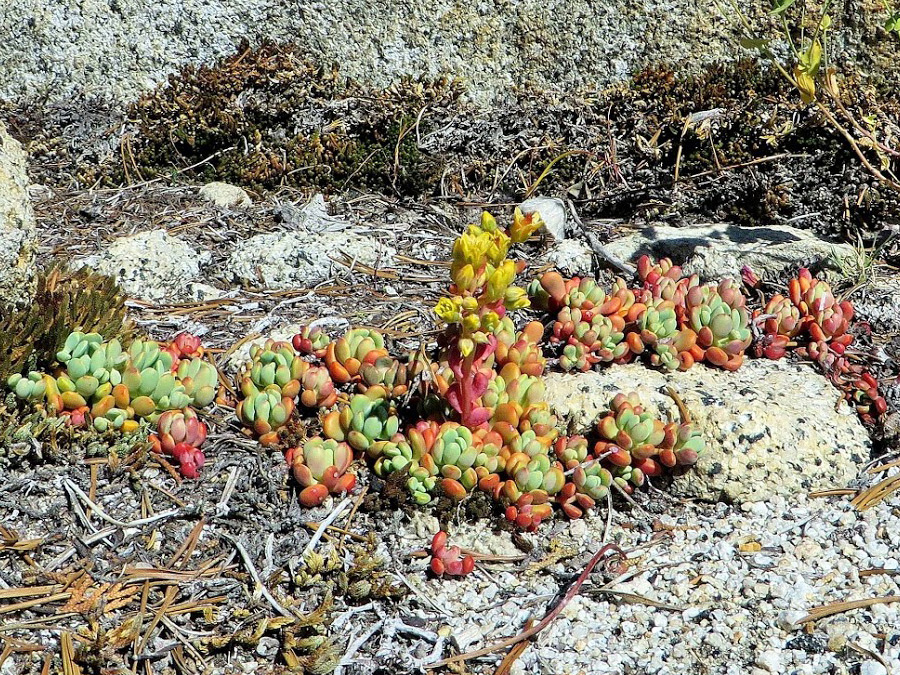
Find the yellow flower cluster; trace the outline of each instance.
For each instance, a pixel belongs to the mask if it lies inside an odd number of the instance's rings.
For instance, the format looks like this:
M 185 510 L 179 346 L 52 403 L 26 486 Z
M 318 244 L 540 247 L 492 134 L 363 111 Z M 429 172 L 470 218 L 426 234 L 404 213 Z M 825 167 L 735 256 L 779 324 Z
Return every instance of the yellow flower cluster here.
M 455 287 L 455 295 L 439 299 L 434 311 L 443 322 L 461 324 L 463 334 L 460 340 L 460 348 L 464 355 L 470 354 L 477 343 L 484 343 L 500 322 L 499 314 L 486 308 L 500 301 L 507 310 L 529 307 L 526 290 L 511 285 L 516 277 L 516 264 L 506 257 L 511 244 L 526 241 L 543 223 L 538 213 L 524 215 L 516 208 L 513 223 L 508 233 L 499 228 L 494 218 L 488 213 L 483 213 L 480 225 L 472 225 L 454 242 L 450 275 Z

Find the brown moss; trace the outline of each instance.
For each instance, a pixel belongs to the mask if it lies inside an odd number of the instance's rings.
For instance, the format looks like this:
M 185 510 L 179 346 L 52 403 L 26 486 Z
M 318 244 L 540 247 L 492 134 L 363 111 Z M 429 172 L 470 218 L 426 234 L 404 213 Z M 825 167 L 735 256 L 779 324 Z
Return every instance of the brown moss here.
M 435 194 L 468 200 L 514 201 L 531 192 L 540 178 L 539 192 L 573 197 L 582 214 L 628 218 L 716 219 L 754 225 L 818 213 L 820 231 L 836 236 L 855 229 L 874 230 L 900 213 L 897 196 L 880 193 L 844 139 L 771 68 L 751 60 L 713 66 L 695 77 L 677 77 L 668 67 L 647 67 L 625 84 L 605 90 L 570 93 L 515 91 L 509 104 L 486 109 L 465 104 L 455 83 L 405 81 L 386 89 L 366 87 L 340 77 L 333 68 L 317 67 L 295 46 L 267 44 L 257 49 L 246 49 L 212 67 L 187 68 L 131 107 L 132 126 L 122 146 L 121 165 L 83 174 L 86 179 L 138 180 L 182 170 L 184 179 L 223 180 L 262 190 L 287 185 L 325 191 L 363 190 L 415 198 Z M 842 84 L 847 105 L 859 119 L 873 115 L 880 130 L 897 121 L 897 103 L 878 94 L 868 81 L 851 73 Z M 685 123 L 696 115 L 708 115 L 706 122 Z M 673 191 L 676 166 L 681 180 Z
M 388 192 L 420 192 L 437 180 L 441 164 L 421 152 L 416 145 L 416 125 L 428 120 L 435 109 L 451 105 L 458 95 L 459 87 L 444 79 L 428 82 L 404 81 L 384 90 L 371 89 L 340 77 L 336 69 L 320 68 L 308 60 L 296 46 L 267 43 L 254 50 L 243 45 L 239 53 L 213 67 L 186 67 L 179 75 L 170 77 L 168 85 L 144 96 L 129 111 L 135 130 L 123 149 L 124 160 L 118 179 L 137 180 L 204 162 L 191 173 L 204 180 L 218 179 L 258 188 L 273 188 L 284 184 L 336 189 L 351 187 Z

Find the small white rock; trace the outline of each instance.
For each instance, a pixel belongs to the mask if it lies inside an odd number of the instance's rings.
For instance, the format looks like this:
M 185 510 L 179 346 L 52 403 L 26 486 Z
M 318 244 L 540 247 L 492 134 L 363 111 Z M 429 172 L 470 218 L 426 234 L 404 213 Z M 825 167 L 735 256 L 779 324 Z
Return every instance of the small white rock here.
M 781 673 L 781 656 L 780 652 L 773 650 L 766 650 L 759 653 L 756 659 L 756 665 L 771 673 Z
M 860 664 L 860 675 L 887 675 L 888 671 L 882 664 L 874 660 L 866 660 Z
M 565 205 L 561 200 L 557 198 L 535 197 L 522 202 L 519 207 L 524 214 L 539 212 L 544 222 L 545 229 L 555 241 L 563 241 L 566 236 L 565 230 L 567 217 Z
M 244 207 L 253 203 L 246 191 L 239 187 L 225 182 L 214 181 L 202 186 L 199 191 L 199 195 L 206 200 L 220 207 L 227 208 Z

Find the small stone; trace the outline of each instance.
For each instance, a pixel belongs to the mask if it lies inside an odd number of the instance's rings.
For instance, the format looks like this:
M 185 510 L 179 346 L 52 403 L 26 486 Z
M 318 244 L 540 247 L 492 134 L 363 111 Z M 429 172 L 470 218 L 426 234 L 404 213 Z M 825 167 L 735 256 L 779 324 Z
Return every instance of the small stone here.
M 114 277 L 124 292 L 131 297 L 157 303 L 191 299 L 189 284 L 200 275 L 201 267 L 209 263 L 212 257 L 208 251 L 199 252 L 182 239 L 168 234 L 165 230 L 157 229 L 119 238 L 97 256 L 79 261 L 83 264 L 91 264 L 97 272 Z
M 754 664 L 771 673 L 781 673 L 781 656 L 780 652 L 773 650 L 766 650 L 759 653 Z
M 363 237 L 348 231 L 334 232 L 326 231 L 316 234 L 310 234 L 297 232 L 260 234 L 237 243 L 229 259 L 227 270 L 234 281 L 247 283 L 253 286 L 262 286 L 271 290 L 281 290 L 312 287 L 328 279 L 338 270 L 346 270 L 355 263 L 376 267 L 391 263 L 396 250 L 370 237 Z M 347 266 L 340 264 L 337 260 L 345 260 Z
M 277 655 L 280 644 L 277 639 L 270 637 L 261 637 L 256 648 L 256 654 L 266 659 L 272 659 Z
M 231 208 L 248 206 L 253 203 L 246 191 L 239 187 L 225 182 L 214 181 L 206 184 L 200 188 L 199 195 L 206 200 L 222 208 Z
M 544 257 L 547 262 L 551 264 L 565 277 L 584 276 L 591 275 L 593 268 L 593 251 L 578 239 L 566 239 L 553 245 L 547 252 Z
M 522 202 L 519 207 L 523 214 L 539 212 L 544 222 L 544 229 L 555 241 L 562 241 L 567 237 L 565 232 L 567 216 L 565 205 L 560 198 L 535 197 Z
M 860 665 L 860 675 L 888 675 L 887 669 L 880 662 L 873 660 L 865 660 Z
M 784 610 L 778 614 L 776 622 L 779 627 L 783 630 L 789 632 L 796 630 L 799 626 L 795 623 L 803 618 L 806 614 L 805 612 L 797 610 Z

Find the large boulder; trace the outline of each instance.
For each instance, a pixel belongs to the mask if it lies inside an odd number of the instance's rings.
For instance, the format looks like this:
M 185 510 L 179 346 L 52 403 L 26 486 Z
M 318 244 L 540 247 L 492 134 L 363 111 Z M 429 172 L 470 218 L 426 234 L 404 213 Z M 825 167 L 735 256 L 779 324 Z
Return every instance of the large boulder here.
M 661 419 L 679 419 L 677 408 L 665 387 L 672 387 L 682 399 L 706 441 L 706 449 L 693 469 L 674 480 L 671 490 L 678 496 L 737 502 L 766 500 L 774 494 L 787 495 L 824 488 L 845 486 L 857 475 L 858 467 L 870 458 L 870 439 L 853 409 L 841 400 L 841 395 L 828 381 L 810 367 L 761 359 L 747 361 L 736 373 L 696 365 L 686 372 L 665 373 L 636 364 L 606 368 L 600 371 L 574 375 L 553 373 L 546 376 L 547 401 L 561 419 L 561 426 L 575 433 L 585 433 L 604 414 L 614 393 L 637 391 L 644 404 L 661 415 Z
M 4 124 L 0 121 L 0 309 L 21 306 L 29 301 L 34 291 L 35 269 L 35 226 L 31 203 L 28 195 L 27 160 L 26 155 L 20 144 L 9 135 Z
M 683 72 L 696 71 L 706 64 L 732 60 L 746 53 L 736 46 L 736 22 L 722 17 L 714 4 L 682 0 L 595 1 L 591 0 L 524 0 L 496 3 L 433 2 L 342 0 L 301 4 L 279 0 L 155 0 L 80 0 L 76 2 L 21 0 L 6 2 L 0 16 L 0 98 L 41 97 L 53 103 L 92 96 L 126 102 L 188 63 L 207 63 L 234 53 L 242 38 L 299 41 L 323 63 L 339 63 L 344 74 L 380 86 L 408 75 L 436 76 L 446 74 L 464 79 L 473 98 L 483 101 L 503 99 L 521 84 L 554 89 L 604 86 L 626 79 L 643 66 L 664 62 Z M 853 3 L 834 8 L 833 50 L 842 60 L 873 71 L 895 69 L 894 42 L 878 32 L 885 21 L 879 3 Z M 744 10 L 765 21 L 766 3 L 742 3 Z
M 657 258 L 670 257 L 689 274 L 697 274 L 706 280 L 718 280 L 726 277 L 739 278 L 742 265 L 748 265 L 758 274 L 779 275 L 786 271 L 793 272 L 800 266 L 818 263 L 833 271 L 838 268 L 838 260 L 854 256 L 854 249 L 850 245 L 829 243 L 818 238 L 809 231 L 781 225 L 745 227 L 727 223 L 718 223 L 683 227 L 655 224 L 627 231 L 623 236 L 606 244 L 608 252 L 624 260 L 634 262 L 645 253 Z

